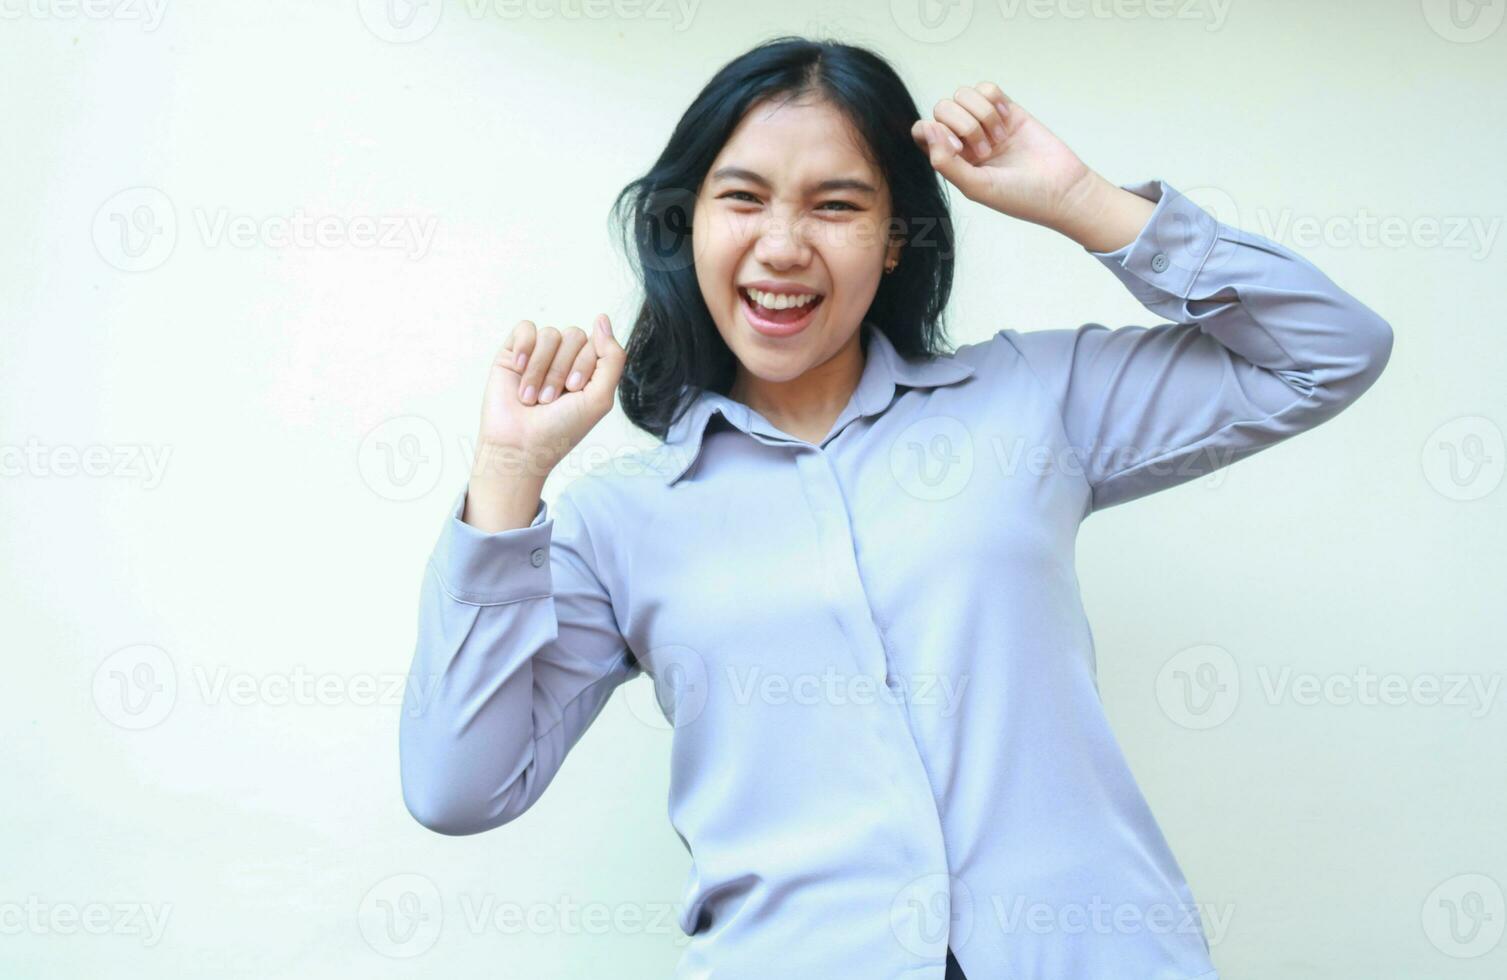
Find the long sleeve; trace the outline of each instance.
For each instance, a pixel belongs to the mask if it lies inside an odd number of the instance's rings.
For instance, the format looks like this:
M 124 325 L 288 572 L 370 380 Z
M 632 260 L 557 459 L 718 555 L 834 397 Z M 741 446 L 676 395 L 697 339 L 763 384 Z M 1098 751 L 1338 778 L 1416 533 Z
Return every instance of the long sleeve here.
M 1389 359 L 1394 337 L 1389 323 L 1342 290 L 1304 258 L 1265 237 L 1222 223 L 1162 180 L 1122 186 L 1157 204 L 1137 239 L 1117 251 L 1093 254 L 1152 312 L 1171 322 L 1114 329 L 1092 322 L 1073 329 L 998 332 L 1018 349 L 1060 407 L 1065 431 L 1093 495 L 1090 513 L 1186 482 L 1244 458 L 1329 419 L 1360 397 L 1377 379 Z
M 543 500 L 530 526 L 487 534 L 461 521 L 465 492 L 457 498 L 425 570 L 420 597 L 417 641 L 400 721 L 400 763 L 403 797 L 408 810 L 421 824 L 441 834 L 458 835 L 485 831 L 516 818 L 534 804 L 557 773 L 565 757 L 599 713 L 615 687 L 643 671 L 619 631 L 610 598 L 593 566 L 592 540 L 567 490 L 556 502 L 553 517 Z

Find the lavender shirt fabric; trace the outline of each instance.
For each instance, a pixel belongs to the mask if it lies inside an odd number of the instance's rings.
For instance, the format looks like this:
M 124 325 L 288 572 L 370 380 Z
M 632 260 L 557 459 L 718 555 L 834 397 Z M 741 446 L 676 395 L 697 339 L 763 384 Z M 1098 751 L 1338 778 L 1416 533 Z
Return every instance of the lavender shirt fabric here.
M 460 522 L 465 490 L 455 498 L 423 577 L 417 643 L 400 735 L 403 799 L 417 821 L 440 834 L 475 834 L 518 818 L 539 798 L 616 686 L 647 671 L 672 728 L 669 818 L 692 858 L 679 925 L 689 936 L 674 977 L 725 980 L 942 980 L 949 943 L 970 980 L 1211 980 L 1217 976 L 1189 886 L 1133 778 L 1098 697 L 1094 644 L 1074 569 L 1077 529 L 1089 514 L 1194 479 L 1325 422 L 1366 392 L 1389 361 L 1390 325 L 1286 247 L 1218 221 L 1161 180 L 1124 186 L 1157 206 L 1134 243 L 1096 257 L 1162 324 L 1000 332 L 937 359 L 906 361 L 871 323 L 864 323 L 866 362 L 854 396 L 818 444 L 787 435 L 742 402 L 699 389 L 663 444 L 574 480 L 526 527 L 487 534 Z

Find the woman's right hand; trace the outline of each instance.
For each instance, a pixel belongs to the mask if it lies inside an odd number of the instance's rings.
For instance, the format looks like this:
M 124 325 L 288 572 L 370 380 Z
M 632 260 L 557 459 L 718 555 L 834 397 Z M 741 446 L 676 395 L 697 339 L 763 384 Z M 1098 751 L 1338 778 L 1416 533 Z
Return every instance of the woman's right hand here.
M 549 326 L 539 328 L 530 320 L 519 321 L 493 360 L 485 390 L 472 486 L 542 486 L 550 471 L 610 412 L 627 357 L 613 335 L 609 318 L 603 313 L 589 335 L 578 327 L 566 327 L 563 332 Z

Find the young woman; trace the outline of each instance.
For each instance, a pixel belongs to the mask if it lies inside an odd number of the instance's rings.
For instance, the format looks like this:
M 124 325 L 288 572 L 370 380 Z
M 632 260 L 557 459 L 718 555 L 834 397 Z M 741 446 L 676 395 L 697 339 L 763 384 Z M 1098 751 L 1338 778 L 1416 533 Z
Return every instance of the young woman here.
M 863 48 L 784 37 L 724 66 L 687 109 L 654 167 L 620 196 L 647 295 L 624 351 L 601 316 L 591 332 L 517 323 L 489 371 L 475 472 L 454 503 L 427 569 L 400 752 L 404 801 L 420 823 L 442 834 L 475 834 L 519 817 L 539 798 L 618 683 L 648 672 L 673 729 L 670 820 L 693 858 L 680 923 L 689 937 L 676 978 L 853 980 L 1208 980 L 1217 976 L 1193 896 L 1112 735 L 1096 689 L 1094 645 L 1075 580 L 1074 535 L 1090 513 L 1183 483 L 1322 423 L 1356 400 L 1383 371 L 1393 342 L 1389 325 L 1284 246 L 1217 221 L 1161 180 L 1113 186 L 993 83 L 961 87 L 924 121 L 890 65 Z M 938 349 L 954 261 L 941 176 L 972 201 L 1077 241 L 1165 324 L 999 332 L 948 354 Z M 611 409 L 616 392 L 630 420 L 664 441 L 629 467 L 601 468 L 563 488 L 551 509 L 540 497 L 545 477 Z

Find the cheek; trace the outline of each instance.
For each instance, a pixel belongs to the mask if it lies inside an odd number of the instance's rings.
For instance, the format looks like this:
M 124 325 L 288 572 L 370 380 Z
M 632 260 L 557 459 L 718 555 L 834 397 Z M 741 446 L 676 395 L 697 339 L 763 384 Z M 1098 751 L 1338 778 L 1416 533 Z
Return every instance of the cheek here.
M 882 223 L 871 217 L 860 217 L 842 221 L 829 221 L 817 228 L 817 233 L 830 248 L 840 249 L 845 253 L 869 256 L 882 251 L 885 245 L 885 231 Z
M 868 293 L 877 287 L 879 268 L 883 260 L 882 252 L 874 246 L 856 244 L 851 239 L 839 245 L 826 247 L 822 254 L 834 287 L 843 294 L 845 301 L 859 301 Z
M 714 217 L 700 219 L 692 227 L 693 249 L 698 278 L 707 296 L 724 295 L 730 296 L 733 292 L 732 280 L 746 246 L 738 234 L 738 229 L 725 220 Z
M 881 264 L 885 245 L 878 225 L 867 219 L 840 223 L 833 223 L 819 230 L 813 240 L 818 241 L 835 278 L 839 276 L 850 278 L 855 275 L 863 277 L 870 271 L 870 267 Z
M 694 243 L 694 264 L 696 276 L 704 298 L 710 306 L 721 301 L 724 294 L 730 290 L 729 279 L 730 274 L 725 249 L 719 247 L 715 241 L 697 231 L 693 233 Z
M 878 279 L 866 265 L 862 267 L 854 267 L 832 268 L 832 275 L 836 294 L 834 308 L 846 311 L 868 307 L 877 291 Z

